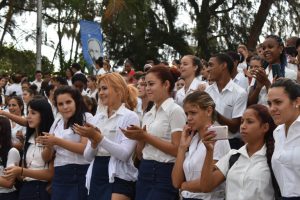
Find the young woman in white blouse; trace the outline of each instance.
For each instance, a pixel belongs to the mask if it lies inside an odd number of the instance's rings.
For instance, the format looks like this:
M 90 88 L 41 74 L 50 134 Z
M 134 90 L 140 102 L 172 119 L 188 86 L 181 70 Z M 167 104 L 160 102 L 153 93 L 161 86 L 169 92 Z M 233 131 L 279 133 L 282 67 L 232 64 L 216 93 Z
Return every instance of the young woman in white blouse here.
M 272 172 L 271 163 L 271 159 L 274 147 L 274 141 L 272 133 L 275 128 L 274 122 L 265 105 L 254 104 L 246 109 L 242 117 L 240 128 L 241 137 L 246 144 L 238 150 L 233 149 L 226 155 L 217 162 L 214 167 L 213 158 L 213 153 L 215 142 L 211 139 L 217 135 L 211 131 L 204 134 L 203 141 L 207 150 L 205 161 L 202 171 L 201 177 L 198 188 L 198 191 L 205 192 L 210 192 L 224 181 L 226 181 L 225 199 L 244 200 L 274 200 L 274 192 L 273 185 L 276 189 L 276 182 Z
M 18 137 L 22 137 L 25 136 L 26 128 L 25 126 L 22 126 L 11 120 L 11 127 L 12 139 L 13 147 L 17 148 L 19 151 L 22 150 L 23 146 L 23 140 L 19 140 Z M 21 98 L 17 96 L 12 96 L 8 101 L 8 108 L 10 113 L 18 116 L 21 117 L 23 116 L 23 112 L 24 106 L 23 102 Z
M 85 187 L 85 175 L 88 168 L 89 162 L 84 159 L 83 154 L 87 142 L 86 138 L 80 136 L 73 131 L 72 127 L 75 123 L 81 125 L 91 122 L 92 115 L 88 113 L 79 90 L 76 89 L 69 86 L 62 86 L 54 91 L 54 101 L 58 111 L 61 115 L 61 117 L 56 119 L 49 132 L 39 138 L 42 144 L 47 145 L 47 153 L 43 154 L 45 159 L 50 159 L 55 155 L 54 164 L 54 175 L 52 183 L 52 194 L 51 198 L 54 200 L 83 200 L 87 199 L 87 191 Z
M 201 60 L 197 57 L 193 55 L 186 55 L 180 59 L 180 66 L 181 78 L 183 78 L 185 83 L 184 87 L 177 91 L 176 94 L 175 99 L 176 103 L 182 106 L 184 98 L 189 94 L 197 90 L 198 88 L 201 84 L 206 85 L 207 85 L 207 83 L 199 79 L 200 72 L 202 69 L 202 65 Z
M 15 181 L 16 177 L 14 177 L 8 178 L 5 174 L 5 168 L 7 168 L 13 166 L 18 166 L 20 161 L 20 156 L 18 150 L 12 147 L 11 136 L 11 128 L 9 119 L 3 116 L 0 116 L 0 170 L 0 199 L 3 200 L 16 200 L 18 197 L 16 189 L 14 186 Z
M 142 124 L 143 128 L 136 126 L 129 126 L 126 130 L 122 129 L 124 133 L 127 137 L 138 141 L 139 149 L 142 149 L 143 157 L 140 164 L 138 180 L 136 186 L 136 200 L 158 200 L 156 199 L 174 200 L 178 198 L 178 190 L 173 187 L 171 178 L 171 174 L 177 152 L 182 130 L 185 124 L 186 120 L 184 112 L 182 108 L 174 102 L 174 100 L 170 97 L 175 85 L 175 81 L 179 77 L 174 77 L 169 68 L 162 66 L 156 66 L 148 70 L 146 76 L 146 90 L 149 100 L 153 101 L 154 105 L 151 110 L 147 112 L 144 116 Z
M 300 86 L 299 84 L 289 79 L 280 79 L 273 83 L 268 92 L 268 100 L 269 110 L 275 122 L 278 126 L 273 133 L 275 141 L 275 147 L 272 159 L 272 167 L 281 192 L 282 199 L 300 199 L 300 192 L 299 188 L 300 182 L 300 142 Z
M 199 199 L 208 200 L 212 199 L 217 200 L 224 200 L 224 188 L 219 188 L 213 192 L 209 193 L 196 193 L 198 185 L 206 153 L 206 149 L 202 139 L 208 127 L 212 125 L 215 118 L 215 104 L 212 98 L 205 92 L 196 91 L 190 94 L 185 98 L 183 107 L 187 116 L 187 124 L 182 133 L 175 164 L 172 173 L 172 180 L 174 187 L 181 189 L 181 194 L 184 200 L 189 199 L 187 200 Z M 215 162 L 219 160 L 230 151 L 230 146 L 228 140 L 218 140 L 216 143 L 213 154 L 213 159 Z
M 88 161 L 92 161 L 87 174 L 87 186 L 89 190 L 88 200 L 95 200 L 99 199 L 104 200 L 133 200 L 135 192 L 135 181 L 137 180 L 138 170 L 134 167 L 132 158 L 136 145 L 136 141 L 126 138 L 120 129 L 121 128 L 125 128 L 131 125 L 139 125 L 139 119 L 136 113 L 131 110 L 134 110 L 137 104 L 137 96 L 133 93 L 132 86 L 128 86 L 122 76 L 117 73 L 103 74 L 99 79 L 99 98 L 106 109 L 95 116 L 92 123 L 82 126 L 75 124 L 74 127 L 75 132 L 90 139 L 85 150 L 84 156 Z
M 23 155 L 23 161 L 22 166 L 15 166 L 7 168 L 5 172 L 7 176 L 12 177 L 16 176 L 23 179 L 23 183 L 21 189 L 19 193 L 19 200 L 50 200 L 50 195 L 46 190 L 48 183 L 52 179 L 54 171 L 53 166 L 53 159 L 45 160 L 44 161 L 43 154 L 47 151 L 47 147 L 40 144 L 37 138 L 44 132 L 48 132 L 54 120 L 51 107 L 47 100 L 42 97 L 40 98 L 31 100 L 28 105 L 27 128 L 26 136 Z

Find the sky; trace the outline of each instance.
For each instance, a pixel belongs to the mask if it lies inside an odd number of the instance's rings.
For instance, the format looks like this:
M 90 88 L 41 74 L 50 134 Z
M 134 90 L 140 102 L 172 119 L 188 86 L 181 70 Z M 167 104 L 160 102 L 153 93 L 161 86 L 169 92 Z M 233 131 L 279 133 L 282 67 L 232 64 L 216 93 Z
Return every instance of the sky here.
M 15 41 L 7 32 L 4 39 L 4 43 L 7 45 L 12 45 L 16 48 L 20 50 L 30 50 L 36 52 L 35 34 L 37 17 L 36 18 L 36 13 L 32 12 L 25 12 L 21 15 L 15 15 L 14 18 L 17 27 L 14 32 L 16 39 Z M 43 36 L 42 55 L 47 57 L 51 63 L 52 59 L 55 67 L 55 71 L 59 71 L 60 67 L 58 57 L 53 60 L 54 55 L 56 46 L 58 42 L 57 26 L 53 25 L 47 26 L 44 22 L 42 28 Z M 176 24 L 179 26 L 184 25 L 188 26 L 189 28 L 193 26 L 188 13 L 184 9 L 180 9 L 179 13 L 179 17 Z M 71 44 L 71 40 L 63 36 L 62 42 L 63 46 L 63 50 L 66 58 L 69 59 L 70 55 Z M 3 9 L 0 11 L 0 15 L 3 16 L 7 13 L 7 9 Z M 96 21 L 100 22 L 100 18 L 96 18 Z M 2 36 L 2 29 L 1 27 L 0 32 Z M 3 26 L 3 23 L 1 23 L 0 26 Z M 81 52 L 81 47 L 78 51 Z M 79 25 L 77 30 L 79 32 Z M 45 10 L 42 11 L 45 12 Z M 171 57 L 170 60 L 171 63 Z

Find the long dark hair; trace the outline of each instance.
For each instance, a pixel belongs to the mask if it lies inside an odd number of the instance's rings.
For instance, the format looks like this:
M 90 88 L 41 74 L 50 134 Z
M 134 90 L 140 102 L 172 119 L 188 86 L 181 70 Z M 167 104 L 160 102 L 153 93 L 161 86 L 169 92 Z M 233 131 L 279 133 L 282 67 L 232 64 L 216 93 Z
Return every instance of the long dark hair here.
M 41 97 L 37 98 L 35 98 L 31 100 L 30 101 L 28 104 L 28 108 L 30 108 L 40 114 L 40 123 L 38 127 L 36 128 L 30 128 L 27 124 L 26 139 L 25 137 L 24 156 L 24 161 L 26 167 L 26 155 L 29 145 L 30 145 L 29 140 L 33 134 L 37 131 L 37 136 L 43 135 L 42 134 L 42 132 L 49 132 L 49 131 L 54 120 L 53 114 L 51 106 L 45 98 Z
M 84 124 L 86 120 L 85 117 L 85 112 L 89 112 L 88 111 L 85 104 L 84 103 L 83 98 L 79 91 L 79 90 L 76 89 L 69 86 L 62 86 L 55 90 L 54 95 L 54 100 L 56 108 L 57 106 L 57 99 L 59 95 L 66 94 L 70 94 L 75 103 L 76 109 L 74 114 L 68 121 L 66 125 L 66 128 L 68 128 L 75 123 L 82 125 Z
M 6 167 L 7 158 L 9 150 L 12 148 L 11 131 L 11 127 L 9 119 L 8 119 L 5 117 L 0 115 L 0 147 L 1 145 L 0 152 L 0 165 Z
M 267 107 L 263 105 L 257 104 L 255 104 L 250 106 L 246 109 L 251 109 L 255 111 L 261 123 L 265 123 L 269 124 L 269 129 L 265 135 L 264 139 L 267 150 L 266 152 L 267 162 L 270 170 L 272 181 L 273 187 L 276 195 L 282 196 L 280 194 L 280 190 L 273 171 L 271 164 L 271 160 L 274 150 L 274 144 L 275 142 L 273 136 L 273 131 L 275 130 L 276 126 L 269 112 Z

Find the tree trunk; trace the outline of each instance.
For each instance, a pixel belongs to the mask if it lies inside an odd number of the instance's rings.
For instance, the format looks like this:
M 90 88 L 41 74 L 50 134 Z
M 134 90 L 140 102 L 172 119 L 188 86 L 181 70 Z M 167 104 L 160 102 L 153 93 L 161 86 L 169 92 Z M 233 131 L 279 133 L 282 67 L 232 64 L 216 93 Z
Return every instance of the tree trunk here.
M 0 48 L 3 45 L 4 37 L 6 33 L 12 18 L 14 9 L 13 8 L 14 0 L 10 0 L 9 3 L 9 7 L 8 11 L 6 15 L 6 20 L 4 26 L 3 31 L 0 42 Z
M 250 32 L 248 39 L 247 46 L 249 50 L 255 50 L 259 37 L 261 34 L 263 26 L 266 20 L 269 13 L 271 7 L 274 2 L 274 0 L 261 0 L 261 5 L 260 3 L 259 9 L 256 15 L 255 14 L 254 22 L 251 27 Z

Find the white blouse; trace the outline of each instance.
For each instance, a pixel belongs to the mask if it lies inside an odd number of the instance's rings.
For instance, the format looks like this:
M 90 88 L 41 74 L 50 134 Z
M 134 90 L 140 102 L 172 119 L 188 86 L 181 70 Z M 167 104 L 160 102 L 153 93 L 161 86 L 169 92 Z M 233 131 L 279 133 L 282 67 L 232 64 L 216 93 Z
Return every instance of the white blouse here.
M 264 146 L 250 157 L 249 156 L 245 145 L 238 150 L 233 149 L 225 156 L 218 161 L 216 165 L 225 177 L 226 179 L 226 199 L 243 200 L 274 200 L 274 190 L 272 184 L 270 169 L 267 163 L 266 152 L 266 146 Z M 240 156 L 233 166 L 229 169 L 229 162 L 230 156 L 240 152 Z
M 282 195 L 284 197 L 300 197 L 300 188 L 299 190 L 300 182 L 300 115 L 291 125 L 288 130 L 287 137 L 285 131 L 285 125 L 280 125 L 276 128 L 274 132 L 275 146 L 274 152 L 272 158 L 272 167 Z
M 148 133 L 161 139 L 166 141 L 171 142 L 172 133 L 183 130 L 183 128 L 186 123 L 186 117 L 184 112 L 182 108 L 177 104 L 176 104 L 172 98 L 167 98 L 157 110 L 155 104 L 152 109 L 145 114 L 143 120 L 142 127 L 146 126 L 147 133 Z M 161 151 L 155 147 L 151 145 L 146 143 L 146 144 L 143 150 L 143 159 L 148 160 L 154 160 L 160 162 L 170 163 L 171 162 L 175 162 L 175 157 L 172 156 Z
M 33 134 L 28 141 L 30 143 L 26 154 L 26 168 L 28 169 L 37 170 L 48 169 L 49 167 L 48 163 L 45 162 L 42 157 L 42 153 L 44 149 L 43 145 L 40 144 L 35 142 L 35 139 Z M 33 178 L 28 177 L 26 177 L 23 179 L 27 181 L 38 180 Z
M 199 140 L 199 134 L 196 134 L 192 139 L 191 143 L 189 147 L 189 151 L 186 153 L 185 158 L 183 165 L 183 168 L 185 176 L 186 181 L 191 181 L 200 178 L 206 154 L 206 148 L 204 144 L 203 145 L 202 140 Z M 187 191 L 182 191 L 181 195 L 185 198 L 191 198 L 207 200 L 213 199 L 216 200 L 216 199 L 223 200 L 224 198 L 224 187 L 219 187 L 210 193 L 195 193 Z M 218 140 L 215 144 L 213 156 L 213 160 L 219 160 L 230 151 L 230 146 L 228 140 Z
M 54 149 L 56 152 L 54 161 L 54 165 L 55 167 L 60 166 L 62 166 L 70 164 L 82 164 L 80 165 L 86 164 L 90 164 L 84 159 L 83 155 L 78 154 L 65 149 L 59 146 L 55 145 L 54 144 Z M 59 138 L 70 141 L 79 143 L 81 139 L 81 136 L 75 133 L 74 132 L 70 127 L 66 129 L 64 129 L 64 120 L 61 118 L 57 118 L 52 125 L 52 126 L 49 133 L 54 135 Z M 85 113 L 86 122 L 88 123 L 92 123 L 92 118 L 93 116 L 89 113 Z
M 8 153 L 7 158 L 6 167 L 17 166 L 19 165 L 20 160 L 20 156 L 19 151 L 15 148 L 11 148 Z M 12 188 L 8 188 L 2 187 L 0 185 L 0 194 L 3 193 L 8 193 L 12 192 L 16 190 L 14 186 Z M 5 166 L 0 164 L 0 176 L 2 176 L 4 175 L 3 172 L 5 168 Z
M 17 143 L 21 141 L 16 137 L 17 132 L 19 131 L 23 132 L 22 133 L 24 137 L 26 133 L 26 127 L 24 126 L 18 125 L 20 124 L 15 123 L 13 127 L 13 125 L 11 122 L 11 128 L 12 126 L 11 131 L 12 141 L 13 143 Z
M 114 177 L 118 177 L 125 180 L 130 181 L 137 181 L 138 170 L 134 166 L 132 156 L 134 152 L 136 145 L 136 141 L 129 139 L 124 135 L 120 129 L 120 127 L 124 129 L 131 125 L 135 125 L 139 126 L 139 119 L 136 113 L 126 108 L 123 103 L 116 112 L 112 116 L 108 117 L 107 112 L 101 112 L 94 116 L 92 124 L 93 124 L 100 129 L 102 135 L 104 136 L 102 140 L 98 145 L 96 149 L 91 148 L 91 143 L 89 140 L 84 153 L 84 157 L 89 161 L 92 161 L 88 170 L 87 175 L 87 179 L 86 184 L 88 189 L 89 189 L 94 160 L 95 156 L 111 156 L 110 159 L 108 168 L 109 172 L 109 182 L 114 182 Z

